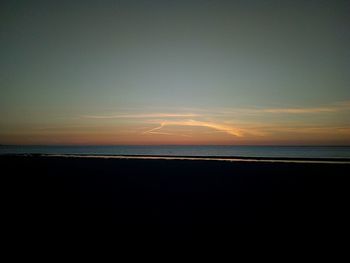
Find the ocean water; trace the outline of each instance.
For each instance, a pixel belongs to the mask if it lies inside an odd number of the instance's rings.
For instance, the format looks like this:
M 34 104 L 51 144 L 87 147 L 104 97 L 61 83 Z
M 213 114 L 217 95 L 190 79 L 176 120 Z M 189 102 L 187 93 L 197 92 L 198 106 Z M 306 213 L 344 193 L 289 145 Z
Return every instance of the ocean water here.
M 350 158 L 350 146 L 175 146 L 171 146 L 0 146 L 0 154 L 61 154 L 90 155 L 139 155 L 143 156 L 148 155 L 173 156 L 190 156 L 213 157 L 260 157 L 283 158 Z

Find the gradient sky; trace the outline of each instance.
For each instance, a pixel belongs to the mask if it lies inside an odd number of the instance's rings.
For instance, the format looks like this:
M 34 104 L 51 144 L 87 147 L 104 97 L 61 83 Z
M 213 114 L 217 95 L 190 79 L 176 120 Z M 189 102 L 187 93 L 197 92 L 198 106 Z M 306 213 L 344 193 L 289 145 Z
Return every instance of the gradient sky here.
M 326 145 L 333 144 L 350 145 L 350 1 L 254 1 L 250 0 L 240 1 L 135 1 L 131 0 L 119 1 L 12 1 L 0 1 L 0 144 L 230 144 L 235 145 L 250 144 Z

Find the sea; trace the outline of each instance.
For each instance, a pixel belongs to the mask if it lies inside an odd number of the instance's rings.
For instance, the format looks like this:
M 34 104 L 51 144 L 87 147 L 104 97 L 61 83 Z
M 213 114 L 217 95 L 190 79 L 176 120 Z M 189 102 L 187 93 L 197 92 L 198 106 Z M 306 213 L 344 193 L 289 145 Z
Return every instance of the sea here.
M 136 156 L 177 156 L 200 157 L 215 157 L 272 158 L 333 158 L 350 159 L 350 146 L 221 146 L 183 146 L 173 145 L 151 146 L 28 146 L 0 145 L 0 155 L 9 154 L 32 154 L 55 155 L 70 155 L 119 156 L 129 155 Z

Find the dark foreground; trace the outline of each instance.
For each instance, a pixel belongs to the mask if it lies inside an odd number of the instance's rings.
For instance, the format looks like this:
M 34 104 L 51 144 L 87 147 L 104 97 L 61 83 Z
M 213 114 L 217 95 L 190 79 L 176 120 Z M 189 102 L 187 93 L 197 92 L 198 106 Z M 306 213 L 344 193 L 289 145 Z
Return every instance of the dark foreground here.
M 246 229 L 264 229 L 268 231 L 303 230 L 313 229 L 318 231 L 344 231 L 349 222 L 348 209 L 350 164 L 312 164 L 288 163 L 203 161 L 175 160 L 133 160 L 24 156 L 1 156 L 0 161 L 1 167 L 6 172 L 2 174 L 3 186 L 8 192 L 6 199 L 14 228 L 22 231 L 47 232 L 73 231 L 82 230 L 87 232 L 103 230 L 113 231 L 133 237 L 144 234 L 166 237 L 185 237 L 207 235 L 224 235 Z

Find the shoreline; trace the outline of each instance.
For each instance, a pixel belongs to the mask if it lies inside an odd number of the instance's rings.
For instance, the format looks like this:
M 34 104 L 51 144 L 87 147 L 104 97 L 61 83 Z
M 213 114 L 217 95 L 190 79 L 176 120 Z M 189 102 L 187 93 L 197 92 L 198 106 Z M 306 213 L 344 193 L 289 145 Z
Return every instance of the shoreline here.
M 284 157 L 256 157 L 234 156 L 187 156 L 165 155 L 121 155 L 99 154 L 39 154 L 26 153 L 22 154 L 4 154 L 0 155 L 0 157 L 12 156 L 25 157 L 53 157 L 76 158 L 86 158 L 109 159 L 117 159 L 138 160 L 136 159 L 145 160 L 167 160 L 210 161 L 238 162 L 246 162 L 287 163 L 295 163 L 334 164 L 350 164 L 350 158 L 340 158 L 336 157 L 316 158 Z

